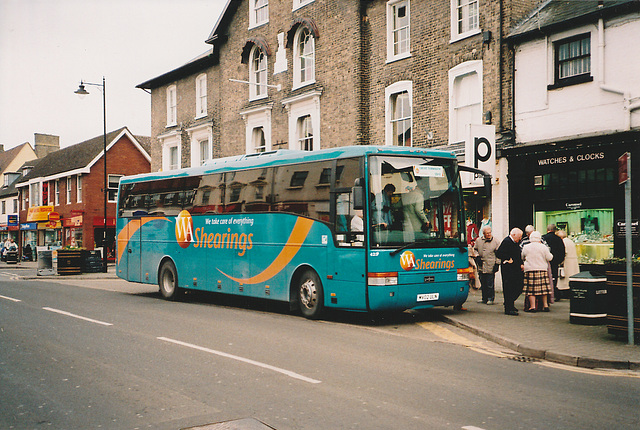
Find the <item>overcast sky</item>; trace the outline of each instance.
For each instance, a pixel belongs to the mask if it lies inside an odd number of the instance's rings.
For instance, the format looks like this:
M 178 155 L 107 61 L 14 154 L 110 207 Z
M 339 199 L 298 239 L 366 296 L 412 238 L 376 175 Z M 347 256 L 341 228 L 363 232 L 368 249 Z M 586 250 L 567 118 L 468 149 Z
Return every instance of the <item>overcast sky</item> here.
M 135 86 L 178 67 L 211 48 L 205 41 L 217 20 L 227 0 L 0 0 L 0 143 L 8 149 L 26 142 L 34 143 L 34 133 L 59 135 L 62 148 L 103 134 L 102 95 L 98 87 L 85 86 L 91 94 L 81 99 L 74 93 L 82 79 L 87 82 L 101 83 L 104 75 L 106 82 L 107 132 L 126 126 L 136 135 L 150 135 L 150 95 Z

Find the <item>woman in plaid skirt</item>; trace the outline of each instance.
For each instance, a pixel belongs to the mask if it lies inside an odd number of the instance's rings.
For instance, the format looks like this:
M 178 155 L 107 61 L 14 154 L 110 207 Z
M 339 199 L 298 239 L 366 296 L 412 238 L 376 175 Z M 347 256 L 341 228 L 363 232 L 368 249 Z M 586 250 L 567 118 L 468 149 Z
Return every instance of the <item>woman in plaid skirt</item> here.
M 547 268 L 553 257 L 548 247 L 541 243 L 541 234 L 535 231 L 530 234 L 530 243 L 524 246 L 522 253 L 522 257 L 524 262 L 524 287 L 525 293 L 530 305 L 526 312 L 536 312 L 536 296 L 541 296 L 543 308 L 542 311 L 549 312 L 548 301 L 548 297 L 552 290 L 547 272 Z

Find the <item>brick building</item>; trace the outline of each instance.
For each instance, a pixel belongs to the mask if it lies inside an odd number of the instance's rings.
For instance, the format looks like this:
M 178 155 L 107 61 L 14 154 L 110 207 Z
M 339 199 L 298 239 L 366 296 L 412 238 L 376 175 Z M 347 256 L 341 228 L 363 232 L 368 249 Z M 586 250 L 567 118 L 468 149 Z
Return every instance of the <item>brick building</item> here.
M 58 150 L 23 166 L 23 176 L 15 184 L 20 198 L 20 247 L 30 244 L 33 250 L 37 246 L 62 246 L 81 247 L 91 250 L 102 245 L 105 228 L 103 191 L 104 175 L 104 146 L 103 135 L 87 141 Z M 106 230 L 108 255 L 112 252 L 115 235 L 115 215 L 117 187 L 121 176 L 150 172 L 149 138 L 134 135 L 124 127 L 107 134 L 107 164 L 108 186 L 107 222 Z
M 152 119 L 152 170 L 165 170 L 198 165 L 208 158 L 281 149 L 316 149 L 358 144 L 444 147 L 456 151 L 463 162 L 471 163 L 465 156 L 465 145 L 470 139 L 470 124 L 496 126 L 489 129 L 491 145 L 513 140 L 512 87 L 513 55 L 503 40 L 512 27 L 537 5 L 540 0 L 432 0 L 291 0 L 276 2 L 249 0 L 233 0 L 228 2 L 206 41 L 212 47 L 201 56 L 176 69 L 138 85 L 151 91 Z M 471 221 L 480 225 L 481 218 L 491 218 L 491 203 L 481 195 L 470 192 L 467 203 Z
M 0 147 L 0 175 L 2 175 L 2 182 L 0 185 L 0 241 L 3 241 L 10 237 L 17 241 L 18 225 L 18 191 L 16 190 L 14 182 L 21 177 L 20 168 L 27 161 L 37 158 L 36 153 L 28 142 L 20 145 L 5 151 L 1 144 Z M 38 135 L 36 135 L 36 144 L 38 144 Z

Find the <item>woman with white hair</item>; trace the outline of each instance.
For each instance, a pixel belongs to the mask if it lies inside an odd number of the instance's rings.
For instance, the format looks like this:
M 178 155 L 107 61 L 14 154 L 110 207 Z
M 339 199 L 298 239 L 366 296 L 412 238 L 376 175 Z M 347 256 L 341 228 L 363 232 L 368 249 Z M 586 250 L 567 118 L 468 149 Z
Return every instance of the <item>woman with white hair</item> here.
M 542 238 L 540 232 L 534 231 L 530 235 L 530 243 L 524 246 L 522 252 L 522 256 L 524 263 L 524 287 L 525 293 L 530 305 L 524 312 L 536 312 L 536 302 L 537 296 L 541 296 L 543 308 L 542 311 L 549 312 L 548 301 L 548 297 L 552 292 L 547 271 L 548 263 L 554 258 L 548 247 L 542 243 Z

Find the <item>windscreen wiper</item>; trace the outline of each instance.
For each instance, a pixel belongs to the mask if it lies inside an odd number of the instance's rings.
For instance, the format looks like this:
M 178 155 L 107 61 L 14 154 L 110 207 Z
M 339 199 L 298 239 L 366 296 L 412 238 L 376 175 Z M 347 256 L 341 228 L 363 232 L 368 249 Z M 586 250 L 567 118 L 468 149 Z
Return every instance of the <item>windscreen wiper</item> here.
M 426 240 L 414 241 L 414 242 L 406 244 L 396 249 L 390 253 L 391 257 L 402 251 L 416 246 L 420 244 L 425 244 L 432 240 L 428 239 Z

